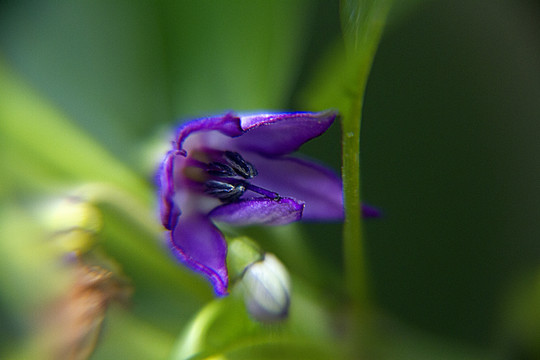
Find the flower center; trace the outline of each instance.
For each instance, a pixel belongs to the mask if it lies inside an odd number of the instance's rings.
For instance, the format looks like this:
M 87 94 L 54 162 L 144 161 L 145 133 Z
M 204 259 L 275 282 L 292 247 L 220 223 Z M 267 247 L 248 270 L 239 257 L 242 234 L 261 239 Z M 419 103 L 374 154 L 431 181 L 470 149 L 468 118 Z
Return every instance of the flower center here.
M 258 175 L 257 169 L 250 163 L 243 158 L 238 152 L 226 151 L 223 154 L 223 161 L 213 161 L 207 164 L 206 172 L 212 177 L 204 183 L 206 193 L 219 199 L 223 202 L 233 202 L 239 200 L 247 190 L 257 193 L 276 201 L 281 198 L 278 194 L 252 184 L 247 181 Z

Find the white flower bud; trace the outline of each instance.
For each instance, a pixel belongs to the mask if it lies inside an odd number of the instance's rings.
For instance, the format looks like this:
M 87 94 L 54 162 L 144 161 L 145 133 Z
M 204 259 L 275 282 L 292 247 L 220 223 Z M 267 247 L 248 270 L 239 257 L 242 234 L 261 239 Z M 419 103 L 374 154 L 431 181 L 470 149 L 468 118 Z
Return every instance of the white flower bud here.
M 264 259 L 254 263 L 247 267 L 242 281 L 245 291 L 245 302 L 249 313 L 257 320 L 264 322 L 272 322 L 281 320 L 287 317 L 290 304 L 290 297 L 291 283 L 289 275 L 284 265 L 272 254 L 265 254 Z

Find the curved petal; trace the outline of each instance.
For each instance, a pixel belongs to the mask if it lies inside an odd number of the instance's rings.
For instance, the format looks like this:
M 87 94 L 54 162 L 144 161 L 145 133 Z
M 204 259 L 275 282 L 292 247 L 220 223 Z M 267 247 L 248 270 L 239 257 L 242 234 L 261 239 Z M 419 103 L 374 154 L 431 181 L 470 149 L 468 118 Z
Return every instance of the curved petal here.
M 302 217 L 302 213 L 304 206 L 303 202 L 299 202 L 289 198 L 282 198 L 278 200 L 274 200 L 264 197 L 258 197 L 256 198 L 248 199 L 219 206 L 210 212 L 208 216 L 214 220 L 229 223 L 235 225 L 252 225 L 256 224 L 275 225 L 281 225 L 300 220 Z
M 277 193 L 281 196 L 293 198 L 306 203 L 302 218 L 304 220 L 342 220 L 344 215 L 341 179 L 331 170 L 311 161 L 292 157 L 274 158 L 267 158 L 254 154 L 250 154 L 251 161 L 256 167 L 259 173 L 257 177 L 252 180 L 253 184 Z
M 172 151 L 169 151 L 166 156 L 157 174 L 159 184 L 160 202 L 160 211 L 162 223 L 165 228 L 169 230 L 171 229 L 171 224 L 172 214 L 176 212 L 176 216 L 180 215 L 180 210 L 175 206 L 173 201 L 174 191 L 173 166 L 174 160 L 174 155 Z
M 234 137 L 242 135 L 244 132 L 241 126 L 240 118 L 232 113 L 226 113 L 228 114 L 212 117 L 202 118 L 190 121 L 184 124 L 178 129 L 174 146 L 179 150 L 183 150 L 183 143 L 191 134 L 202 133 L 213 131 L 219 134 L 220 133 L 229 137 Z
M 362 204 L 362 214 L 364 218 L 377 218 L 382 216 L 382 214 L 381 210 L 375 207 L 368 205 Z
M 188 216 L 184 215 L 180 216 L 175 228 L 171 232 L 171 236 L 170 247 L 174 255 L 184 264 L 195 271 L 201 273 L 210 280 L 217 295 L 222 296 L 227 294 L 228 280 L 228 275 L 226 263 L 227 247 L 225 240 L 220 232 L 210 221 L 207 217 L 201 214 L 193 214 Z
M 245 133 L 234 140 L 234 146 L 242 150 L 253 151 L 268 156 L 281 156 L 295 151 L 303 144 L 309 140 L 319 136 L 327 130 L 333 122 L 337 116 L 337 112 L 329 111 L 316 113 L 303 112 L 268 114 L 261 114 L 241 116 L 241 126 Z

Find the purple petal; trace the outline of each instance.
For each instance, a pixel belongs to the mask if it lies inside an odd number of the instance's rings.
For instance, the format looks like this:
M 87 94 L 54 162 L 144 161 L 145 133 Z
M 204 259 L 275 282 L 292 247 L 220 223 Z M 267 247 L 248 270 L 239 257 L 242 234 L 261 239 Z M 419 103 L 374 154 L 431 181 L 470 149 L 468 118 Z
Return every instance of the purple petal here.
M 364 218 L 377 218 L 382 216 L 382 214 L 381 210 L 375 207 L 368 205 L 362 204 L 362 214 Z
M 228 280 L 228 274 L 226 264 L 227 246 L 222 234 L 219 231 L 210 221 L 206 216 L 199 214 L 194 214 L 187 216 L 184 214 L 179 218 L 175 228 L 171 231 L 171 238 L 170 247 L 174 255 L 184 264 L 190 268 L 202 274 L 210 280 L 214 287 L 216 294 L 220 296 L 227 294 Z
M 234 146 L 241 150 L 246 150 L 256 152 L 268 156 L 281 156 L 295 151 L 303 144 L 309 140 L 319 136 L 327 130 L 333 122 L 337 116 L 337 112 L 328 111 L 316 113 L 299 112 L 291 113 L 261 114 L 245 116 L 241 116 L 241 126 L 245 133 L 241 136 L 234 139 Z
M 253 179 L 252 184 L 277 192 L 280 196 L 293 198 L 306 203 L 302 219 L 307 220 L 342 220 L 344 215 L 341 179 L 334 172 L 327 168 L 310 161 L 293 157 L 273 158 L 267 158 L 253 154 L 244 154 L 257 168 L 259 175 Z
M 162 223 L 165 228 L 169 230 L 171 229 L 171 221 L 173 213 L 180 214 L 179 208 L 174 211 L 175 206 L 172 200 L 174 193 L 173 170 L 174 155 L 172 151 L 169 151 L 166 156 L 158 172 L 158 176 L 160 196 L 160 210 Z
M 220 133 L 229 137 L 235 137 L 243 134 L 243 130 L 241 126 L 240 118 L 231 113 L 229 113 L 224 115 L 212 117 L 202 118 L 190 121 L 182 125 L 178 130 L 176 140 L 176 148 L 180 150 L 184 149 L 183 144 L 190 134 L 192 136 L 197 133 L 214 132 L 218 134 Z M 206 142 L 206 146 L 210 147 L 213 145 Z
M 220 221 L 236 225 L 252 225 L 256 224 L 275 225 L 281 225 L 300 220 L 302 217 L 302 212 L 304 204 L 289 198 L 283 198 L 278 200 L 274 200 L 264 197 L 258 197 L 228 204 L 222 205 L 211 211 L 209 215 L 213 220 Z

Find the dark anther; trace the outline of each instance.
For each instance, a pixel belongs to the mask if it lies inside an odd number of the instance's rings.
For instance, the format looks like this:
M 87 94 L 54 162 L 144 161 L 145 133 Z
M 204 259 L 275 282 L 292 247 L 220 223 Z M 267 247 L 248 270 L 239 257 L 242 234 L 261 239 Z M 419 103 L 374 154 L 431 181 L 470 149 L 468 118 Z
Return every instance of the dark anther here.
M 231 168 L 235 171 L 236 174 L 246 179 L 250 179 L 256 176 L 258 173 L 254 166 L 250 163 L 245 160 L 239 153 L 230 151 L 225 151 L 224 155 Z
M 231 184 L 215 180 L 210 180 L 205 183 L 206 187 L 206 193 L 215 197 L 219 199 L 224 202 L 233 202 L 237 200 L 245 193 L 246 189 L 245 185 L 241 182 L 235 184 Z
M 207 172 L 211 175 L 224 178 L 233 178 L 237 176 L 237 175 L 233 168 L 228 165 L 218 162 L 211 162 L 208 167 Z

